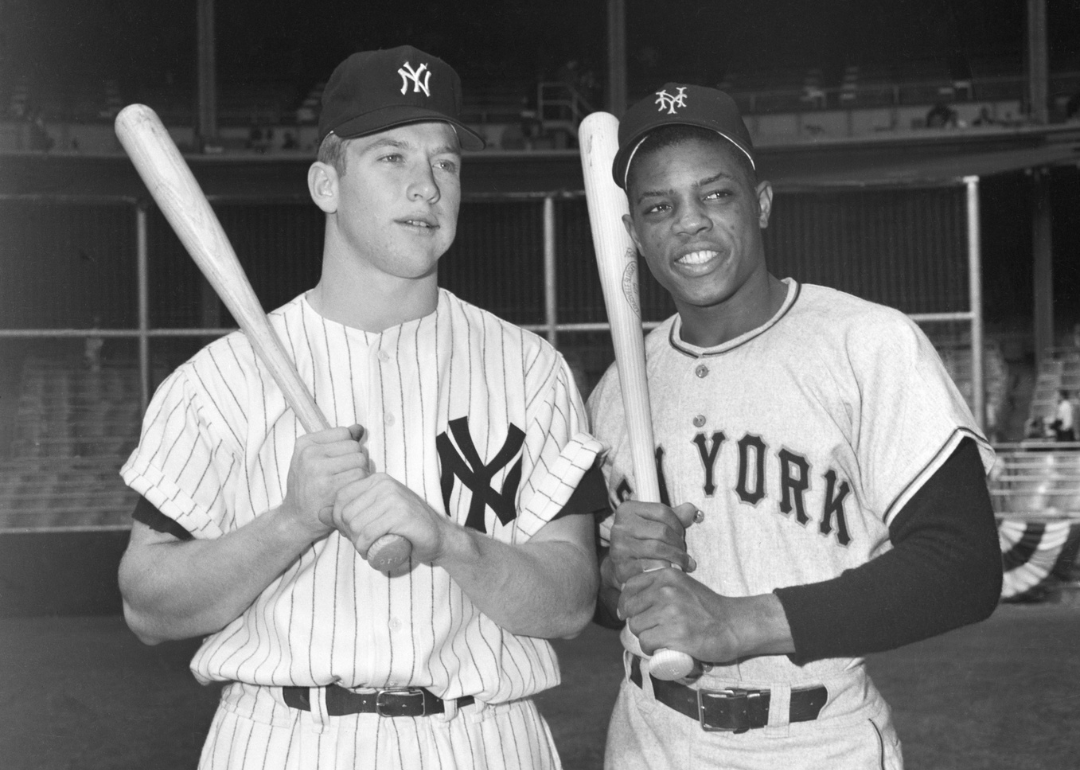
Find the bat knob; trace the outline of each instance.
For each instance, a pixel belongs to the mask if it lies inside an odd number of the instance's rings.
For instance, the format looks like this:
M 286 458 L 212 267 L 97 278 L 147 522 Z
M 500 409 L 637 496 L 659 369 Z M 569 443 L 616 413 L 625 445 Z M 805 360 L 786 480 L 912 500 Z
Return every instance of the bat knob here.
M 673 649 L 660 649 L 655 652 L 649 661 L 649 673 L 657 679 L 669 681 L 698 678 L 703 670 L 700 664 L 690 655 Z
M 698 678 L 704 670 L 703 666 L 691 656 L 685 653 L 670 649 L 659 649 L 651 657 L 643 651 L 637 638 L 630 630 L 628 625 L 624 625 L 620 635 L 620 640 L 627 651 L 643 660 L 644 666 L 651 675 L 658 679 L 669 681 Z
M 370 564 L 381 572 L 388 573 L 398 568 L 409 560 L 412 548 L 410 542 L 400 535 L 388 534 L 378 539 L 371 547 L 368 552 L 367 559 Z

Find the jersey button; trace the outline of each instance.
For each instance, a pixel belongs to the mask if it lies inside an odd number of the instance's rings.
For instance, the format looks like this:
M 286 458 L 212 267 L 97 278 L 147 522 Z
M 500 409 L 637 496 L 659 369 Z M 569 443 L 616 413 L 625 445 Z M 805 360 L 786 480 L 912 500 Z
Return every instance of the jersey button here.
M 378 355 L 379 360 L 384 363 L 390 361 L 390 355 L 385 351 L 380 351 Z
M 390 426 L 395 423 L 395 418 L 393 414 L 387 413 L 384 416 L 384 424 Z
M 396 618 L 392 618 L 389 622 L 389 627 L 391 631 L 398 631 L 401 627 L 401 622 Z
M 703 364 L 699 364 L 695 369 L 695 373 L 698 378 L 704 378 L 708 376 L 709 370 L 707 366 Z
M 706 419 L 704 415 L 699 414 L 693 418 L 693 422 L 694 426 L 699 428 L 705 426 Z

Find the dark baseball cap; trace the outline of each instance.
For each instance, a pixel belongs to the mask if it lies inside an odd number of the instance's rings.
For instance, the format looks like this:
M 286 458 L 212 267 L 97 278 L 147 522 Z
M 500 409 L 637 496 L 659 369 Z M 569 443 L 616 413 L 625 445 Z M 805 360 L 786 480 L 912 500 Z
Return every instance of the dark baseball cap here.
M 453 68 L 440 59 L 410 46 L 401 46 L 396 48 L 354 53 L 337 66 L 323 90 L 319 127 L 319 143 L 331 132 L 344 139 L 372 134 L 405 124 L 433 121 L 448 122 L 455 128 L 462 148 L 469 150 L 483 150 L 485 143 L 481 136 L 460 122 L 462 95 L 460 78 Z
M 630 164 L 637 149 L 648 134 L 658 128 L 671 125 L 688 125 L 713 130 L 733 144 L 747 156 L 752 166 L 756 169 L 753 144 L 735 101 L 727 94 L 716 89 L 689 84 L 667 83 L 658 91 L 630 107 L 621 120 L 618 133 L 619 147 L 613 165 L 613 176 L 618 186 L 625 189 Z

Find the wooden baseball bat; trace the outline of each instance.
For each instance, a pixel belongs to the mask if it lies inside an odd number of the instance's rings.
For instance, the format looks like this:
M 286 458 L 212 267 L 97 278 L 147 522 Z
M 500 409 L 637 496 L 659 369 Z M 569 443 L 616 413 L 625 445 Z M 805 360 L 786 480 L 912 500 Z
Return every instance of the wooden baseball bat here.
M 613 182 L 612 167 L 618 148 L 618 119 L 606 112 L 593 112 L 578 127 L 587 203 L 598 268 L 610 326 L 637 489 L 637 499 L 646 502 L 661 502 L 656 470 L 639 296 L 636 249 L 621 219 L 629 212 L 626 194 Z M 649 671 L 655 678 L 670 680 L 685 678 L 701 668 L 689 654 L 675 650 L 661 649 L 656 651 L 649 662 Z M 623 645 L 630 651 L 646 658 L 627 623 L 622 632 Z
M 122 110 L 115 119 L 116 134 L 157 204 L 191 256 L 246 335 L 260 359 L 271 374 L 305 431 L 314 432 L 331 427 L 299 376 L 267 318 L 220 223 L 188 166 L 155 112 L 145 105 L 132 104 Z M 411 544 L 402 536 L 390 534 L 381 538 L 369 549 L 368 562 L 383 572 L 390 571 L 406 561 L 411 554 Z

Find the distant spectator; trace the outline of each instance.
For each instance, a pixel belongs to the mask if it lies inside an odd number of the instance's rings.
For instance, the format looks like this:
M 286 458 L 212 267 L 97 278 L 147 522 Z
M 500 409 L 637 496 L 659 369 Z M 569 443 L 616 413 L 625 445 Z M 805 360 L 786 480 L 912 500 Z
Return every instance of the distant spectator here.
M 957 112 L 944 103 L 938 102 L 928 112 L 925 121 L 927 128 L 955 128 L 957 125 Z
M 1055 420 L 1050 424 L 1054 431 L 1056 440 L 1060 442 L 1071 442 L 1076 441 L 1074 416 L 1075 408 L 1069 396 L 1069 391 L 1061 390 L 1059 394 L 1059 399 L 1055 414 Z
M 283 136 L 282 147 L 283 150 L 291 150 L 298 149 L 299 145 L 295 137 L 292 132 L 286 131 Z
M 996 125 L 997 121 L 993 117 L 990 112 L 989 107 L 984 105 L 980 109 L 978 116 L 974 119 L 973 124 L 975 126 L 983 126 Z
M 45 123 L 43 114 L 39 110 L 35 110 L 30 117 L 30 126 L 29 145 L 31 150 L 35 150 L 47 152 L 53 148 L 55 142 L 48 130 Z

